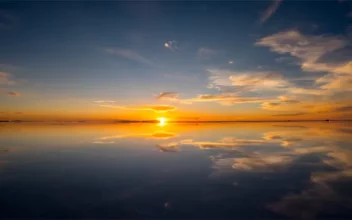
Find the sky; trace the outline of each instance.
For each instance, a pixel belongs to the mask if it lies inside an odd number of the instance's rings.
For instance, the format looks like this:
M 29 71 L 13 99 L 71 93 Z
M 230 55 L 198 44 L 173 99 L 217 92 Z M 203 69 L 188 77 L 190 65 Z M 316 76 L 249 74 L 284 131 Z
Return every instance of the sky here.
M 0 2 L 0 120 L 151 120 L 162 117 L 172 120 L 283 120 L 352 119 L 352 1 L 284 1 L 185 1 L 181 2 L 159 1 L 53 2 L 32 2 L 12 1 Z

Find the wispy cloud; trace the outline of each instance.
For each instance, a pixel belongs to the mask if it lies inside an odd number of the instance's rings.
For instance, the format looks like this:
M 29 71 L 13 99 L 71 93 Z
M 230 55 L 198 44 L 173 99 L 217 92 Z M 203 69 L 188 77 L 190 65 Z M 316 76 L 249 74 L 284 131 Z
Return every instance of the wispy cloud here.
M 166 105 L 162 105 L 146 106 L 142 106 L 130 107 L 126 106 L 108 105 L 99 105 L 102 107 L 111 108 L 124 109 L 131 110 L 146 111 L 163 112 L 167 112 L 176 110 L 176 108 L 172 106 Z
M 219 51 L 212 49 L 204 47 L 203 47 L 199 49 L 197 53 L 198 57 L 202 59 L 209 59 L 214 56 L 216 56 L 219 52 Z
M 245 91 L 268 90 L 276 90 L 284 88 L 290 86 L 289 82 L 285 79 L 283 77 L 280 73 L 276 72 L 254 71 L 239 71 L 217 70 L 208 70 L 211 74 L 209 78 L 210 82 L 209 83 L 208 88 L 216 88 L 221 91 L 229 87 L 237 88 L 233 91 L 241 92 Z
M 263 14 L 261 18 L 260 19 L 260 23 L 264 23 L 277 11 L 279 7 L 282 2 L 282 0 L 274 0 L 271 4 L 266 10 Z
M 7 93 L 9 96 L 20 96 L 20 93 L 12 91 L 11 91 Z
M 229 105 L 245 103 L 256 103 L 265 101 L 270 99 L 258 97 L 240 97 L 234 94 L 202 94 L 198 96 L 193 98 L 187 99 L 183 99 L 180 101 L 184 103 L 203 102 L 218 102 L 221 104 L 225 105 Z
M 97 103 L 114 103 L 117 101 L 111 100 L 97 100 L 93 102 Z
M 16 81 L 11 78 L 13 78 L 11 73 L 4 72 L 0 72 L 0 85 L 13 85 L 17 83 Z
M 169 100 L 171 101 L 178 100 L 179 96 L 180 95 L 176 92 L 164 92 L 160 93 L 157 97 L 156 95 L 156 99 L 161 100 Z
M 153 65 L 153 62 L 150 60 L 141 55 L 137 52 L 132 50 L 127 49 L 115 48 L 107 48 L 104 50 L 108 53 L 113 54 L 123 57 L 124 57 L 128 59 L 136 61 L 140 63 L 151 65 Z
M 280 116 L 278 117 L 283 116 L 291 116 L 289 117 L 293 116 L 291 117 L 298 116 L 299 116 L 307 114 L 308 113 L 302 112 L 298 112 L 296 113 L 290 113 L 278 114 L 272 115 L 275 116 Z
M 337 107 L 333 110 L 336 112 L 352 112 L 352 105 L 348 105 L 350 106 L 343 106 Z
M 350 73 L 348 66 L 344 66 L 348 64 L 348 63 L 338 65 L 334 64 L 323 63 L 318 60 L 325 55 L 332 52 L 342 48 L 348 45 L 348 41 L 345 37 L 337 36 L 316 36 L 302 35 L 299 31 L 295 30 L 289 30 L 265 37 L 256 42 L 256 45 L 269 47 L 271 51 L 276 52 L 280 54 L 290 54 L 291 56 L 299 58 L 301 61 L 300 65 L 304 71 L 314 72 L 318 72 L 322 71 L 331 72 Z

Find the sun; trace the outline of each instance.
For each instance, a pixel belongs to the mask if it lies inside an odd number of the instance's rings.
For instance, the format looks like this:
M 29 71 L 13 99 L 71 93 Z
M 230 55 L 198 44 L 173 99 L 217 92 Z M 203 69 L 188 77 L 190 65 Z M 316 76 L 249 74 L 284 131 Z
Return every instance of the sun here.
M 160 117 L 156 119 L 160 122 L 159 123 L 158 125 L 160 126 L 164 126 L 166 124 L 167 120 L 167 119 L 163 117 Z

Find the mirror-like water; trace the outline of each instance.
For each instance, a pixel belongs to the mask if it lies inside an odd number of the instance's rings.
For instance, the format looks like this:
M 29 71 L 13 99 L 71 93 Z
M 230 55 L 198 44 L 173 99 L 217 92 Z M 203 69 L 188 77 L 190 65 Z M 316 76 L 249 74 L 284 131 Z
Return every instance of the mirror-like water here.
M 288 123 L 179 124 L 124 124 L 104 125 L 82 124 L 60 125 L 26 124 L 0 124 L 0 218 L 72 218 L 76 217 L 93 218 L 229 218 L 297 218 L 302 219 L 352 217 L 352 124 L 344 123 Z

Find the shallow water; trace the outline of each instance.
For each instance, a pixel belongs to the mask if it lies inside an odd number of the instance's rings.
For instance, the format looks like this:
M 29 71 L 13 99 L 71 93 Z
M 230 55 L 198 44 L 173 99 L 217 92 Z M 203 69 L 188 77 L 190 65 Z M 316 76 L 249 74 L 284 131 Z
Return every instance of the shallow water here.
M 167 124 L 163 126 L 155 124 L 112 124 L 108 125 L 80 124 L 57 125 L 53 124 L 0 124 L 0 218 L 129 218 L 215 218 L 220 219 L 276 218 L 321 219 L 352 218 L 352 123 L 321 122 L 302 123 L 288 122 L 286 123 L 239 123 L 217 124 Z

